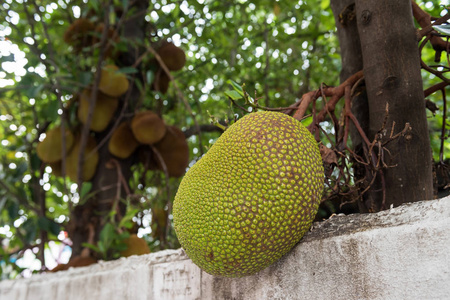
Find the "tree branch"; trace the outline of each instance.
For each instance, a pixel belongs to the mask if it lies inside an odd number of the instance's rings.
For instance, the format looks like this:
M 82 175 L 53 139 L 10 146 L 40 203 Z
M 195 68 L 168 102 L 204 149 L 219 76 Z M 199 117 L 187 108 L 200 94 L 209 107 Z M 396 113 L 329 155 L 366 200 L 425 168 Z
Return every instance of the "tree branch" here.
M 215 125 L 210 125 L 204 124 L 206 125 L 199 125 L 199 128 L 195 127 L 191 127 L 187 129 L 183 132 L 186 138 L 186 139 L 194 135 L 198 134 L 199 130 L 202 132 L 223 132 L 223 130 L 219 127 Z M 225 123 L 221 123 L 224 124 L 225 126 Z
M 427 12 L 423 11 L 415 1 L 411 0 L 412 6 L 413 15 L 416 20 L 422 28 L 418 33 L 418 38 L 420 39 L 425 36 L 430 36 L 430 42 L 435 50 L 439 52 L 444 52 L 442 51 L 448 52 L 450 48 L 449 47 L 449 43 L 445 41 L 440 37 L 432 34 L 433 29 L 432 26 L 441 24 L 445 22 L 450 19 L 450 14 L 447 14 L 442 17 L 438 19 L 433 23 L 431 23 L 431 16 Z

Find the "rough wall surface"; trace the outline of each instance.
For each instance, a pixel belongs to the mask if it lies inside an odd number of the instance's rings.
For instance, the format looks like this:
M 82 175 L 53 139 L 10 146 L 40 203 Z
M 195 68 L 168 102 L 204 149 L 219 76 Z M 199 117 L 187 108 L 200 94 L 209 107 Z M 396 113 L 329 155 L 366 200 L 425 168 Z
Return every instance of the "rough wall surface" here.
M 313 228 L 294 249 L 275 264 L 256 275 L 242 278 L 232 279 L 215 277 L 203 272 L 191 262 L 182 250 L 169 250 L 147 255 L 137 256 L 51 274 L 45 274 L 26 279 L 0 282 L 0 300 L 18 300 L 95 299 L 99 300 L 126 299 L 188 300 L 195 299 L 236 299 L 249 300 L 272 299 L 411 299 L 450 299 L 450 197 L 442 199 L 409 204 L 375 214 L 343 216 L 336 216 L 324 222 L 314 224 Z

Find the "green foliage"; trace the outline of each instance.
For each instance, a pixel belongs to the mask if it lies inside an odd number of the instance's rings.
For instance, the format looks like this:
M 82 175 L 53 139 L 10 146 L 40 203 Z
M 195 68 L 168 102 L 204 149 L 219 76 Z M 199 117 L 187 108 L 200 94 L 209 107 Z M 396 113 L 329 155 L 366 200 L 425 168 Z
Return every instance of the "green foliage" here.
M 102 230 L 101 230 L 99 239 L 96 244 L 83 243 L 83 246 L 87 247 L 98 253 L 100 258 L 103 260 L 109 260 L 116 259 L 120 257 L 120 252 L 127 249 L 126 243 L 125 245 L 124 240 L 130 237 L 129 231 L 134 225 L 133 219 L 138 212 L 138 209 L 134 209 L 129 207 L 128 211 L 122 218 L 118 224 L 114 220 L 115 211 L 111 211 L 109 217 L 109 221 L 104 225 Z

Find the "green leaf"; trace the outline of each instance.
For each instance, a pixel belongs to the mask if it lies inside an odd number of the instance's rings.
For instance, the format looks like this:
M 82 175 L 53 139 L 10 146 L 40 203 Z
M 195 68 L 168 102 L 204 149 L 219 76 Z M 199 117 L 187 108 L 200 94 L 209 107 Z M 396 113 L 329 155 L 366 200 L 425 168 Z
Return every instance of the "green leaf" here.
M 120 233 L 118 237 L 119 237 L 120 240 L 122 240 L 126 239 L 130 237 L 130 233 L 127 231 L 123 231 L 125 232 Z
M 227 80 L 227 83 L 231 85 L 232 85 L 233 89 L 237 92 L 243 97 L 244 97 L 244 92 L 242 86 L 235 82 L 236 81 L 231 80 Z
M 93 80 L 93 76 L 92 72 L 80 72 L 78 77 L 77 80 L 79 83 L 86 86 L 90 84 Z
M 44 85 L 42 84 L 38 84 L 40 85 L 30 87 L 26 90 L 25 91 L 28 98 L 35 98 L 39 96 L 41 91 L 44 87 Z
M 27 220 L 21 225 L 22 230 L 26 231 L 25 232 L 24 236 L 25 240 L 25 244 L 29 244 L 33 241 L 35 240 L 37 232 L 37 226 L 36 219 L 32 218 L 31 218 Z
M 153 82 L 154 78 L 155 78 L 154 73 L 152 70 L 148 70 L 146 73 L 146 80 L 148 84 L 151 84 Z
M 7 198 L 8 197 L 4 196 L 0 198 L 0 211 L 2 211 L 4 206 L 5 206 L 7 199 Z
M 23 175 L 27 170 L 28 168 L 28 166 L 26 162 L 21 162 L 23 163 L 20 163 L 16 169 L 17 170 L 17 174 Z
M 58 111 L 60 107 L 59 102 L 56 100 L 55 100 L 47 103 L 45 106 L 43 105 L 40 111 L 40 117 L 41 117 L 46 120 L 50 121 L 54 121 L 55 120 L 59 117 L 58 112 Z
M 60 233 L 61 229 L 61 226 L 52 220 L 50 220 L 49 232 L 54 235 L 56 236 Z
M 19 204 L 17 202 L 11 201 L 10 200 L 10 204 L 8 206 L 8 215 L 11 220 L 14 220 L 18 218 L 19 216 L 18 211 L 19 213 Z
M 60 230 L 60 225 L 51 220 L 46 217 L 39 217 L 37 222 L 38 228 L 42 230 L 52 234 L 56 236 L 57 235 L 59 234 Z
M 313 117 L 312 116 L 308 116 L 310 117 L 307 117 L 302 120 L 301 119 L 301 123 L 306 127 L 309 126 L 312 122 L 313 121 Z
M 243 94 L 240 93 L 234 90 L 229 90 L 231 91 L 226 91 L 225 94 L 227 96 L 233 100 L 238 100 L 244 98 Z
M 14 62 L 15 60 L 14 54 L 12 53 L 8 54 L 10 55 L 5 55 L 0 57 L 0 62 Z
M 99 247 L 96 246 L 92 244 L 86 243 L 82 243 L 82 246 L 85 247 L 89 248 L 96 252 L 101 252 L 99 248 Z
M 39 169 L 41 165 L 41 161 L 35 152 L 34 151 L 31 155 L 30 160 L 31 169 L 33 170 L 37 170 Z
M 128 245 L 124 243 L 121 243 L 119 244 L 114 247 L 115 249 L 115 250 L 119 251 L 123 251 L 128 249 Z
M 450 24 L 447 24 L 443 25 L 439 25 L 433 26 L 434 29 L 440 33 L 444 35 L 450 36 Z
M 133 217 L 139 212 L 139 209 L 132 209 L 128 211 L 127 212 L 125 215 L 121 220 L 118 226 L 118 228 L 123 228 L 121 227 L 130 228 L 129 226 L 130 224 L 133 225 L 132 222 Z
M 107 252 L 107 248 L 103 242 L 102 241 L 98 241 L 98 248 L 100 253 L 105 254 Z
M 37 221 L 38 228 L 44 231 L 49 231 L 50 225 L 50 220 L 48 218 L 44 217 L 39 217 Z
M 133 74 L 138 72 L 139 71 L 135 68 L 131 67 L 124 67 L 126 68 L 122 68 L 118 70 L 118 72 L 126 74 Z
M 91 190 L 92 188 L 92 183 L 90 182 L 83 182 L 80 193 L 80 198 L 83 199 L 84 199 Z
M 101 230 L 100 235 L 100 239 L 99 243 L 102 242 L 104 247 L 108 248 L 112 241 L 115 235 L 115 230 L 114 226 L 110 223 L 106 223 L 103 229 Z
M 321 9 L 323 10 L 327 9 L 330 5 L 330 0 L 322 0 L 321 5 Z

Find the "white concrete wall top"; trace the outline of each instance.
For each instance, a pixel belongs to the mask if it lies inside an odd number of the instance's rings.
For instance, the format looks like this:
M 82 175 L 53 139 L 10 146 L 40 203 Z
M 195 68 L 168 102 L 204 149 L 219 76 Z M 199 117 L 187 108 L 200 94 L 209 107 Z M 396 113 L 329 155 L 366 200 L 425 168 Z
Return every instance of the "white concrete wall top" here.
M 56 273 L 39 275 L 30 278 L 0 282 L 0 300 L 27 300 L 94 299 L 98 300 L 127 299 L 185 300 L 198 299 L 236 299 L 249 300 L 272 299 L 424 299 L 450 299 L 450 197 L 410 204 L 374 214 L 344 216 L 338 215 L 324 222 L 314 224 L 312 229 L 293 250 L 272 266 L 253 276 L 234 279 L 215 277 L 203 272 L 191 262 L 182 250 L 169 250 L 142 256 L 136 256 Z

